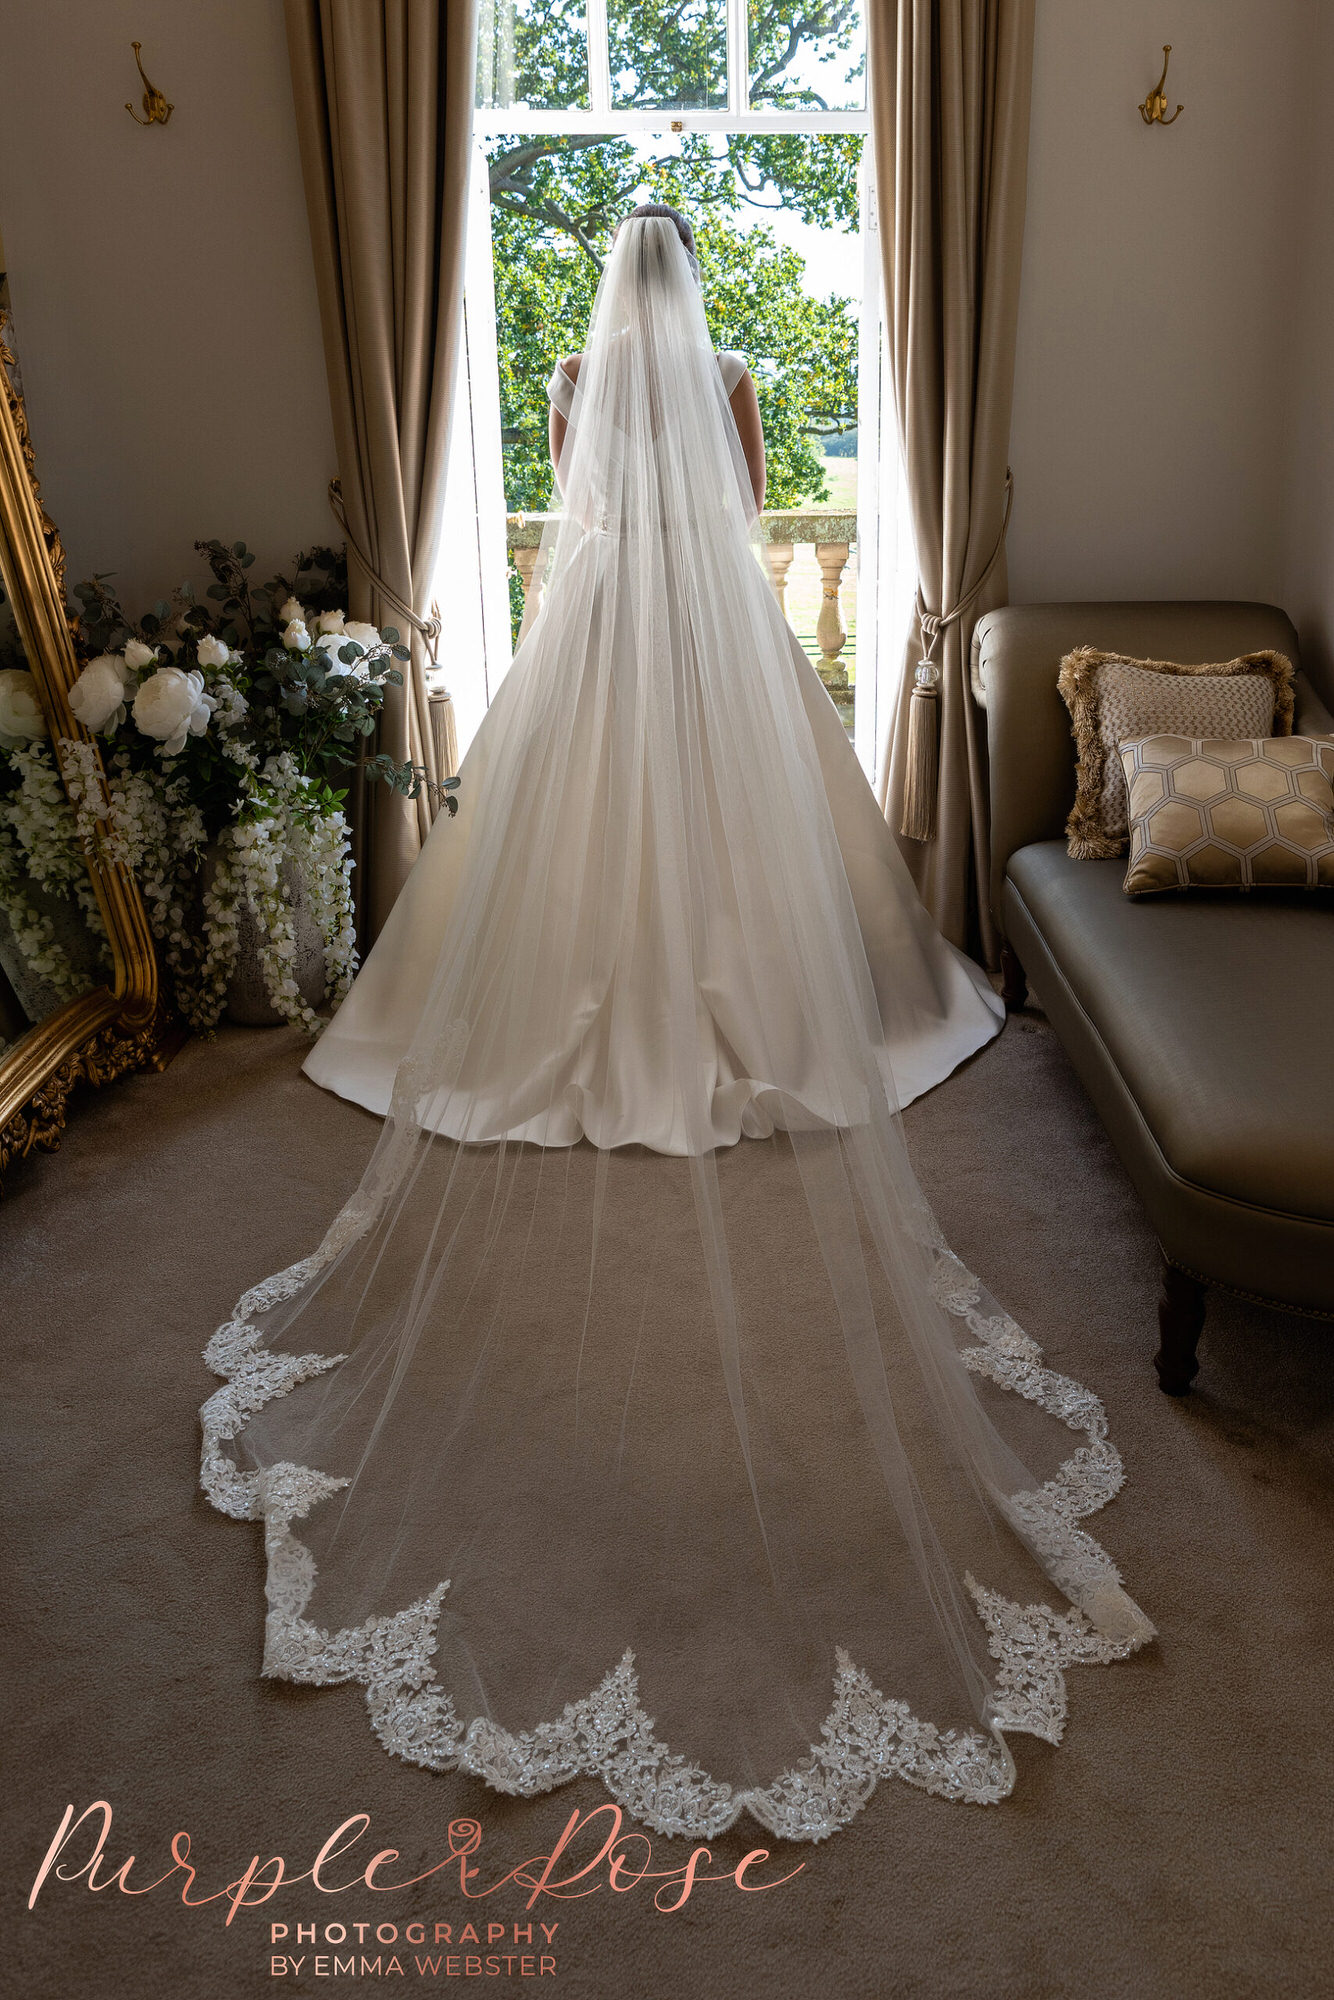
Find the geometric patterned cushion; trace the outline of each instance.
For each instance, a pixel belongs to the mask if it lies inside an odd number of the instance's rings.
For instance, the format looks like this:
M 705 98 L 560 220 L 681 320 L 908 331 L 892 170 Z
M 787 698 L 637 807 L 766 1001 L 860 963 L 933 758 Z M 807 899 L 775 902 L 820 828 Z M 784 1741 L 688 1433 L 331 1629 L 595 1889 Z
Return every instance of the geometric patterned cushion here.
M 1291 663 L 1274 652 L 1252 653 L 1222 664 L 1189 665 L 1175 662 L 1135 661 L 1087 647 L 1074 650 L 1062 662 L 1057 683 L 1071 713 L 1078 755 L 1076 802 L 1066 826 L 1072 859 L 1123 854 L 1128 833 L 1126 791 L 1118 752 L 1124 741 L 1168 733 L 1208 739 L 1250 739 L 1290 733 L 1293 702 Z
M 1182 888 L 1334 887 L 1334 740 L 1284 736 L 1221 741 L 1164 734 L 1123 744 L 1119 759 L 1129 800 L 1130 862 L 1123 887 L 1131 897 Z

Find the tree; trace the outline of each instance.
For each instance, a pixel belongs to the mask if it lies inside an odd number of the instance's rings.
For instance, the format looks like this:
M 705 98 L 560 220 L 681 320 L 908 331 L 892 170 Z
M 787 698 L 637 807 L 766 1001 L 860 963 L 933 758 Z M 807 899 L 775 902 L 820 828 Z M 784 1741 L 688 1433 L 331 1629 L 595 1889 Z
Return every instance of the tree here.
M 680 205 L 695 222 L 705 304 L 719 343 L 744 350 L 755 378 L 768 443 L 770 504 L 788 505 L 829 496 L 816 440 L 843 434 L 856 423 L 856 319 L 850 298 L 813 299 L 803 288 L 804 261 L 762 224 L 740 225 L 741 211 L 787 209 L 815 227 L 856 228 L 860 138 L 854 135 L 694 134 L 668 146 L 588 134 L 544 134 L 497 141 L 489 151 L 506 492 L 512 510 L 541 510 L 549 499 L 545 382 L 560 356 L 581 341 L 614 225 L 638 193 Z M 640 106 L 700 105 L 725 100 L 725 54 L 718 8 L 676 0 L 611 0 L 609 27 L 615 100 Z M 820 104 L 818 92 L 788 74 L 796 58 L 834 62 L 845 82 L 861 73 L 852 45 L 856 0 L 812 0 L 796 13 L 751 0 L 752 102 Z M 587 103 L 582 0 L 529 0 L 512 14 L 500 98 L 535 107 Z

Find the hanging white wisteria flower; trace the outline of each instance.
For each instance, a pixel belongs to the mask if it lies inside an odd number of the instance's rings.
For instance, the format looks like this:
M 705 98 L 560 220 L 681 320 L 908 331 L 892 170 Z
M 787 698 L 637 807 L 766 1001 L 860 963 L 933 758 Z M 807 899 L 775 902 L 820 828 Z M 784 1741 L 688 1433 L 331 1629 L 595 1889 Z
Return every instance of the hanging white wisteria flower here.
M 48 742 L 33 740 L 11 744 L 0 772 L 6 782 L 0 794 L 0 923 L 25 969 L 51 987 L 57 1002 L 75 997 L 98 982 L 87 966 L 105 960 L 104 928 L 77 827 L 74 807 L 63 785 Z M 69 905 L 76 932 L 59 936 L 53 912 L 63 904 Z M 77 967 L 66 948 L 71 934 L 84 936 L 83 965 Z M 47 908 L 38 908 L 37 897 L 44 897 Z
M 35 678 L 29 670 L 18 668 L 0 669 L 0 738 L 16 743 L 46 737 L 49 732 L 38 694 Z

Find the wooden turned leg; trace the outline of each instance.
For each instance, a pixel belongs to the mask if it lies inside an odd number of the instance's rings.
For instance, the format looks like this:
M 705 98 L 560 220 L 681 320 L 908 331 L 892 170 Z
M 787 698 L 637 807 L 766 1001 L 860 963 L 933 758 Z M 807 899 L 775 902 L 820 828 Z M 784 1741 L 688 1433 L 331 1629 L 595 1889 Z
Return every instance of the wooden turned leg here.
M 1197 1342 L 1205 1320 L 1205 1289 L 1201 1282 L 1176 1268 L 1164 1258 L 1158 1312 L 1161 1340 L 1155 1363 L 1162 1392 L 1177 1396 L 1186 1395 L 1198 1371 Z
M 1008 944 L 1002 944 L 1000 957 L 1002 978 L 1001 992 L 1007 1011 L 1019 1011 L 1026 1005 L 1028 994 L 1026 975 L 1017 955 Z

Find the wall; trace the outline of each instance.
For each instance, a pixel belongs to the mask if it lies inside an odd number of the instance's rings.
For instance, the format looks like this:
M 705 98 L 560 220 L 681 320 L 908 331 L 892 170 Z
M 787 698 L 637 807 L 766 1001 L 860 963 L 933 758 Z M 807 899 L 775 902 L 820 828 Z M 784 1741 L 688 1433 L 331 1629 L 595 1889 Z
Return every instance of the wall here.
M 1334 88 L 1334 10 L 1322 6 L 1310 73 L 1311 115 L 1301 167 L 1303 199 L 1299 215 L 1300 233 L 1293 279 L 1296 314 L 1287 428 L 1288 478 L 1284 524 L 1285 553 L 1284 600 L 1298 624 L 1303 661 L 1334 707 L 1334 240 L 1329 223 L 1334 201 L 1334 123 L 1327 115 L 1330 88 Z
M 1334 683 L 1334 254 L 1322 191 L 1334 188 L 1334 125 L 1320 114 L 1334 80 L 1334 11 L 1302 0 L 1038 1 L 1028 208 L 1012 441 L 1017 494 L 1009 544 L 1013 598 L 1233 595 L 1278 599 L 1294 610 L 1308 659 Z M 133 606 L 197 570 L 195 536 L 243 537 L 259 552 L 258 574 L 333 531 L 324 488 L 335 465 L 279 0 L 45 0 L 8 12 L 0 87 L 0 205 L 31 419 L 47 503 L 66 539 L 73 577 L 110 569 Z M 141 38 L 148 72 L 177 107 L 169 127 L 141 131 L 122 107 L 141 92 L 128 44 Z M 1145 130 L 1135 106 L 1157 78 L 1164 34 L 1174 41 L 1169 93 L 1187 109 L 1170 130 Z
M 29 414 L 45 501 L 68 546 L 71 580 L 110 569 L 132 611 L 199 570 L 195 538 L 245 539 L 257 553 L 257 578 L 310 542 L 335 537 L 324 489 L 336 466 L 279 0 L 43 0 L 8 10 L 0 85 L 0 206 Z M 142 93 L 129 42 L 141 39 L 146 71 L 176 108 L 168 126 L 140 130 L 123 107 Z
M 1011 594 L 1016 601 L 1077 598 L 1232 596 L 1284 601 L 1290 585 L 1286 538 L 1290 408 L 1312 55 L 1320 9 L 1299 0 L 1115 0 L 1039 0 L 1025 248 L 1012 445 L 1016 495 L 1009 543 Z M 1167 36 L 1173 43 L 1167 95 L 1186 109 L 1170 129 L 1145 128 L 1136 107 L 1156 81 Z

